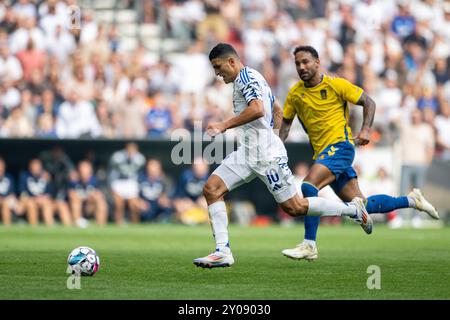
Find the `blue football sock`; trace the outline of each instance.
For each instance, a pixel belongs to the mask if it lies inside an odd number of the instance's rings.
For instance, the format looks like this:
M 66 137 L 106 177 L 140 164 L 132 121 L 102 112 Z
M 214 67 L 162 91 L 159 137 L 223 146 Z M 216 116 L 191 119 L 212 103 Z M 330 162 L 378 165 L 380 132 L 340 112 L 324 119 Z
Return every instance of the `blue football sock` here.
M 408 197 L 404 196 L 400 197 L 394 197 L 387 195 L 379 194 L 381 195 L 377 195 L 371 196 L 367 198 L 367 203 L 366 208 L 369 213 L 388 213 L 394 210 L 404 208 L 410 208 Z
M 304 220 L 305 234 L 304 239 L 308 240 L 312 240 L 314 241 L 316 240 L 317 232 L 320 221 L 320 216 L 310 216 L 306 215 Z M 318 195 L 318 189 L 313 185 L 309 183 L 305 182 L 301 185 L 302 194 L 303 192 L 303 198 L 310 197 L 317 197 Z

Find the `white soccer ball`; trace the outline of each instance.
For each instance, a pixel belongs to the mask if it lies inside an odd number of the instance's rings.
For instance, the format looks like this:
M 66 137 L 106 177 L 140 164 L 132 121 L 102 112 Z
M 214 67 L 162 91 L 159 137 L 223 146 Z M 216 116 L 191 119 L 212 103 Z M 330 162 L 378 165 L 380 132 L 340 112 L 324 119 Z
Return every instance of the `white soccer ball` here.
M 100 261 L 98 256 L 93 248 L 85 247 L 81 246 L 76 248 L 69 254 L 67 262 L 69 267 L 71 270 L 72 274 L 84 276 L 93 276 L 98 270 L 100 265 Z

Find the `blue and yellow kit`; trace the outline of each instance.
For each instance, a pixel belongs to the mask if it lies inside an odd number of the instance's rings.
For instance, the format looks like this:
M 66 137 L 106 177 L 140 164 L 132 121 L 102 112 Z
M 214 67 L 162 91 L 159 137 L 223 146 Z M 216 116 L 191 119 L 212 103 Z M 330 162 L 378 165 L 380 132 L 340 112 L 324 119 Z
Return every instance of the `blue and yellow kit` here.
M 364 92 L 363 89 L 342 78 L 336 78 L 326 75 L 322 75 L 322 81 L 317 85 L 313 87 L 306 87 L 302 79 L 298 82 L 290 89 L 284 105 L 283 117 L 287 119 L 293 119 L 297 116 L 309 138 L 312 147 L 314 152 L 313 159 L 329 168 L 336 175 L 336 184 L 333 189 L 339 191 L 348 180 L 357 177 L 351 166 L 354 158 L 354 149 L 351 129 L 348 124 L 349 114 L 348 102 L 356 104 Z

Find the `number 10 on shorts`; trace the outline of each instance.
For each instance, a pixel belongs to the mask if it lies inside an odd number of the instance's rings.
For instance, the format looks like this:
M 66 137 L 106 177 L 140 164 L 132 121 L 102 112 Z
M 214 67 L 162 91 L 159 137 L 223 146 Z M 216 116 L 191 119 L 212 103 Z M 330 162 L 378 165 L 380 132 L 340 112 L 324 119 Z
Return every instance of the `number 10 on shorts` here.
M 274 184 L 272 183 L 277 183 L 280 179 L 278 174 L 275 169 L 268 169 L 270 170 L 266 171 L 266 175 L 270 185 Z

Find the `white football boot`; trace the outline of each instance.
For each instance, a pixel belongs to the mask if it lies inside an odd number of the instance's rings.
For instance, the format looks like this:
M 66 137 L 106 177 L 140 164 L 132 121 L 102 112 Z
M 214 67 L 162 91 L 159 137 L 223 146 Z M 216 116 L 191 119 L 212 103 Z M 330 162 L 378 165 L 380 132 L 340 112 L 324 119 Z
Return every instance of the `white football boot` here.
M 193 262 L 197 267 L 207 268 L 224 267 L 229 267 L 234 264 L 234 259 L 231 253 L 226 253 L 219 251 L 217 251 L 205 257 L 194 259 Z
M 313 261 L 317 259 L 318 257 L 318 253 L 317 246 L 314 246 L 308 243 L 302 242 L 292 249 L 286 249 L 282 251 L 282 254 L 289 258 L 297 260 L 305 259 L 309 261 Z
M 357 214 L 354 220 L 356 223 L 360 224 L 363 229 L 367 234 L 371 234 L 372 233 L 373 223 L 372 219 L 368 213 L 365 205 L 364 200 L 358 197 L 356 197 L 350 202 L 357 207 Z
M 425 212 L 433 218 L 435 219 L 439 219 L 439 215 L 437 210 L 431 204 L 431 203 L 426 200 L 422 193 L 420 189 L 413 189 L 408 195 L 408 197 L 410 197 L 414 199 L 416 204 L 416 208 L 421 211 Z

